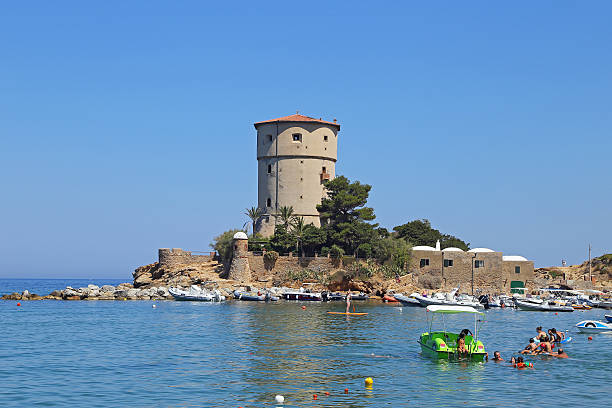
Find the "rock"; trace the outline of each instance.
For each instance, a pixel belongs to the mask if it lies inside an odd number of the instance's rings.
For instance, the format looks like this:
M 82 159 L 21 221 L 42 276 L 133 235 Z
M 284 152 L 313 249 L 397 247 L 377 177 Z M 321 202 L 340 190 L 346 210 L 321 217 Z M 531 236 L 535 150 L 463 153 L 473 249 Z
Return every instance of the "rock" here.
M 89 284 L 88 287 L 89 289 L 94 290 L 98 290 L 100 289 L 99 286 L 93 284 Z
M 61 298 L 63 293 L 61 293 L 63 292 L 59 290 L 55 290 L 48 295 L 49 296 L 53 297 L 57 297 Z
M 62 296 L 65 299 L 69 297 L 79 296 L 78 292 L 71 288 L 68 288 L 63 291 Z
M 118 285 L 117 284 L 117 289 L 129 289 L 135 287 L 132 284 L 128 283 L 122 283 Z
M 88 288 L 79 288 L 77 293 L 82 297 L 85 298 L 89 297 L 92 291 Z
M 134 299 L 138 298 L 140 294 L 141 294 L 139 289 L 129 289 L 127 292 L 127 296 L 125 296 L 129 299 Z
M 75 296 L 68 296 L 64 299 L 67 300 L 81 300 L 81 297 L 77 295 L 73 295 Z
M 43 298 L 42 296 L 35 294 L 31 294 L 29 297 L 30 300 L 42 300 Z
M 128 292 L 128 290 L 116 290 L 114 293 L 114 297 L 120 299 L 127 298 Z
M 15 292 L 11 294 L 7 294 L 3 296 L 2 297 L 3 300 L 22 300 L 22 295 L 19 293 Z
M 96 298 L 99 300 L 115 300 L 114 292 L 101 292 L 99 296 Z
M 111 285 L 103 285 L 100 290 L 102 292 L 115 292 L 116 288 Z
M 22 293 L 22 299 L 28 299 L 30 296 L 30 294 L 28 290 L 24 290 Z

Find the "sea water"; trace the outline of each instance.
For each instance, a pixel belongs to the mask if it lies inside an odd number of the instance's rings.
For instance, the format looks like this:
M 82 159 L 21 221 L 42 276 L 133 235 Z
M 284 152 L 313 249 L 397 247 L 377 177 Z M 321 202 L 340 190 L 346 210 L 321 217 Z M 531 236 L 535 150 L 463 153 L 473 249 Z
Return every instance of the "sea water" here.
M 506 360 L 526 345 L 538 326 L 568 330 L 573 339 L 565 348 L 571 358 L 533 357 L 534 369 L 518 370 L 505 363 L 465 363 L 439 362 L 421 355 L 417 339 L 427 328 L 425 309 L 408 307 L 371 301 L 354 303 L 359 312 L 368 312 L 367 316 L 351 317 L 328 315 L 326 311 L 343 311 L 342 302 L 318 303 L 280 301 L 273 303 L 232 301 L 220 303 L 157 301 L 22 301 L 19 308 L 16 301 L 0 301 L 0 406 L 169 407 L 274 407 L 276 394 L 285 396 L 284 407 L 459 407 L 498 407 L 566 405 L 610 406 L 612 387 L 612 335 L 593 335 L 593 341 L 573 330 L 574 323 L 587 319 L 603 319 L 604 311 L 598 309 L 559 314 L 510 310 L 487 310 L 480 335 L 490 355 L 498 349 Z M 63 286 L 44 281 L 4 281 L 0 282 L 0 294 L 28 289 L 42 295 Z M 473 329 L 473 316 L 453 316 L 444 319 L 447 330 Z M 372 377 L 375 383 L 371 389 L 364 387 L 365 377 Z M 67 281 L 61 285 L 84 286 L 79 282 Z

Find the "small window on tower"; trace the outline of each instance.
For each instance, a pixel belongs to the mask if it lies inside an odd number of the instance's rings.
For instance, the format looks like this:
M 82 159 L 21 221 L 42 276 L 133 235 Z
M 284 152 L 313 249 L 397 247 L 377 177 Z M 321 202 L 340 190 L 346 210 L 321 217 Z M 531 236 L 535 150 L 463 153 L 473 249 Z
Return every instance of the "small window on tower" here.
M 267 201 L 267 207 L 271 207 L 271 198 L 268 198 Z
M 267 173 L 270 174 L 271 174 L 272 170 L 272 168 L 271 164 L 268 164 L 267 169 Z
M 324 165 L 322 168 L 322 172 L 325 173 L 326 173 L 326 168 Z
M 293 134 L 292 137 L 294 142 L 302 142 L 302 134 Z
M 324 141 L 327 142 L 328 140 L 328 136 L 326 135 L 324 135 Z
M 268 136 L 269 141 L 272 142 L 273 138 L 273 137 L 270 133 Z

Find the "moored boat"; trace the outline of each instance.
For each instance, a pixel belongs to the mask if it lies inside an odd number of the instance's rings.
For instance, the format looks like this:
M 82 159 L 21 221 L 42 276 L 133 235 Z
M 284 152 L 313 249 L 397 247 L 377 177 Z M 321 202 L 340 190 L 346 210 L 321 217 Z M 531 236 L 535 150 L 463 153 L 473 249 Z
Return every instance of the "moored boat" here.
M 167 290 L 176 300 L 183 301 L 205 301 L 209 302 L 220 301 L 224 301 L 225 297 L 218 290 L 214 290 L 210 291 L 199 287 L 193 284 L 188 291 L 180 288 L 171 287 Z
M 578 322 L 575 327 L 581 332 L 586 333 L 595 333 L 608 332 L 612 332 L 612 323 L 607 323 L 599 321 L 589 320 Z
M 523 300 L 515 299 L 515 303 L 518 308 L 522 310 L 528 311 L 563 312 L 572 312 L 575 310 L 570 306 L 560 306 L 548 303 L 549 302 L 536 303 L 528 301 Z
M 395 295 L 386 294 L 383 297 L 383 301 L 385 302 L 396 303 L 400 301 L 394 296 Z M 417 302 L 418 304 L 418 301 Z
M 233 293 L 235 299 L 239 300 L 248 301 L 278 301 L 279 297 L 275 296 L 268 292 L 243 292 L 236 289 Z
M 289 292 L 284 292 L 282 295 L 283 298 L 287 300 L 313 301 L 322 301 L 323 299 L 322 294 L 318 292 L 298 291 L 291 291 Z
M 609 322 L 612 323 L 612 315 L 604 315 L 605 319 Z
M 405 306 L 419 307 L 422 305 L 421 304 L 418 300 L 413 297 L 414 295 L 415 294 L 408 296 L 401 294 L 395 294 L 394 297 L 395 299 Z
M 427 311 L 432 313 L 430 320 L 428 314 L 429 332 L 422 333 L 418 341 L 421 347 L 422 354 L 433 358 L 453 360 L 469 359 L 471 361 L 478 361 L 482 362 L 487 354 L 484 345 L 478 338 L 480 320 L 477 318 L 485 314 L 472 307 L 464 306 L 431 305 L 426 308 Z M 440 314 L 444 320 L 445 315 L 463 313 L 473 314 L 475 318 L 475 334 L 469 334 L 464 337 L 466 353 L 458 353 L 458 342 L 460 335 L 456 333 L 444 331 L 432 331 L 431 329 L 435 315 Z

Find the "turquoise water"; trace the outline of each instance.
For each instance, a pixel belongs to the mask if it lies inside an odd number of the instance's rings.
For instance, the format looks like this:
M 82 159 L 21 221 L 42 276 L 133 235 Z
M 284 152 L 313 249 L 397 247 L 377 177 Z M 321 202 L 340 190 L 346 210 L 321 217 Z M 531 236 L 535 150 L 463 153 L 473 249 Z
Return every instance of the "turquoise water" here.
M 86 301 L 78 302 L 44 301 L 28 302 L 0 301 L 1 340 L 0 345 L 0 406 L 179 407 L 273 407 L 275 394 L 285 395 L 285 407 L 357 407 L 410 406 L 439 407 L 476 406 L 481 407 L 540 406 L 551 401 L 564 405 L 588 404 L 609 407 L 612 376 L 612 336 L 596 335 L 592 341 L 570 329 L 577 322 L 588 318 L 603 319 L 602 310 L 558 314 L 504 310 L 487 311 L 482 337 L 488 351 L 500 350 L 504 357 L 523 347 L 538 325 L 570 330 L 574 341 L 565 348 L 572 359 L 564 360 L 536 358 L 534 370 L 517 370 L 502 363 L 441 363 L 422 357 L 416 339 L 426 326 L 424 309 L 400 307 L 373 302 L 356 302 L 358 310 L 368 312 L 368 316 L 351 318 L 326 315 L 326 310 L 341 310 L 341 304 L 276 302 L 269 304 L 232 301 L 220 304 L 161 301 Z M 447 328 L 473 327 L 473 319 L 468 317 L 447 318 Z M 374 387 L 369 391 L 363 384 L 365 376 L 374 378 Z M 0 292 L 5 293 L 6 281 L 0 281 Z

